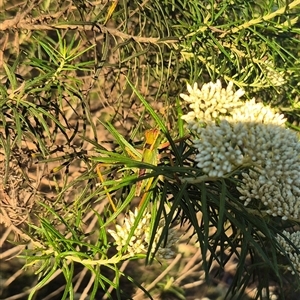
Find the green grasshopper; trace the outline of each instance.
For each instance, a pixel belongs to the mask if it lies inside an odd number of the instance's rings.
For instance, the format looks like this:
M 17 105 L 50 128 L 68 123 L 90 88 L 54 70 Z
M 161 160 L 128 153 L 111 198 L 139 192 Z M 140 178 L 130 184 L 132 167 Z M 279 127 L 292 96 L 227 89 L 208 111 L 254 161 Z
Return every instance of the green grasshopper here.
M 135 148 L 126 141 L 120 141 L 125 143 L 124 148 L 127 153 L 135 159 L 139 160 L 142 162 L 154 165 L 156 166 L 158 163 L 158 151 L 159 147 L 160 139 L 159 137 L 160 133 L 159 129 L 150 129 L 145 131 L 145 142 L 143 148 L 142 153 L 138 152 Z M 146 198 L 147 193 L 149 190 L 153 181 L 153 177 L 148 179 L 143 179 L 139 180 L 136 184 L 135 196 L 141 196 L 141 200 L 139 204 L 139 209 L 144 202 Z M 113 210 L 116 211 L 116 207 L 105 185 L 104 186 L 108 199 L 111 205 Z M 104 179 L 100 169 L 103 164 L 98 164 L 96 168 L 98 177 L 103 184 Z M 146 168 L 141 168 L 138 173 L 138 179 L 147 173 Z
M 147 163 L 151 164 L 156 166 L 158 163 L 158 151 L 160 143 L 160 141 L 159 137 L 160 131 L 157 129 L 150 129 L 145 132 L 145 143 L 143 148 L 142 159 L 141 161 Z M 145 200 L 147 194 L 153 181 L 153 177 L 147 180 L 139 181 L 138 182 L 136 186 L 136 196 L 140 196 L 143 187 L 145 187 L 145 190 L 141 200 L 139 204 L 139 208 L 141 207 Z M 146 170 L 144 169 L 140 169 L 138 176 L 138 177 L 142 177 L 146 172 Z
M 144 163 L 150 164 L 156 166 L 158 165 L 159 156 L 158 152 L 160 149 L 164 149 L 169 146 L 169 142 L 164 143 L 160 144 L 161 140 L 160 135 L 160 130 L 156 128 L 145 130 L 145 141 L 143 146 L 142 153 L 138 151 L 122 137 L 119 137 L 119 141 L 120 145 L 123 144 L 123 150 L 127 152 L 131 157 Z M 147 195 L 149 192 L 154 179 L 154 177 L 142 179 L 142 178 L 146 173 L 151 171 L 144 168 L 140 168 L 137 175 L 138 180 L 135 186 L 135 196 L 141 197 L 140 204 L 139 202 L 138 208 L 141 208 L 146 199 Z M 97 165 L 97 171 L 99 179 L 103 184 L 104 180 L 100 170 L 101 164 Z M 109 201 L 114 211 L 116 211 L 116 208 L 112 200 L 108 191 L 106 193 Z M 173 141 L 176 142 L 183 140 L 181 139 L 186 139 L 186 137 Z M 104 184 L 104 189 L 107 190 L 107 189 Z M 110 129 L 114 129 L 111 126 Z

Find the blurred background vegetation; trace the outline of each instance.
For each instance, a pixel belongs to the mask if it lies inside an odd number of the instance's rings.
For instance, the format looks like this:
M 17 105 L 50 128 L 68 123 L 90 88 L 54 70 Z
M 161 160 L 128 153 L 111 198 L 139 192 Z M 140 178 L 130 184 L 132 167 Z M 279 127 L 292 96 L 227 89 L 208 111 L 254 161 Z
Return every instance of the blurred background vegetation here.
M 95 148 L 113 150 L 119 147 L 103 123 L 109 122 L 128 140 L 138 146 L 146 130 L 157 125 L 129 85 L 126 77 L 152 107 L 164 122 L 174 139 L 185 135 L 180 116 L 184 110 L 178 95 L 186 90 L 186 82 L 200 84 L 221 79 L 224 83 L 231 81 L 246 90 L 246 95 L 272 105 L 287 116 L 291 128 L 299 130 L 300 105 L 299 101 L 300 53 L 300 1 L 273 1 L 159 0 L 71 1 L 30 0 L 26 1 L 0 0 L 0 107 L 0 178 L 1 264 L 0 299 L 26 299 L 30 291 L 38 282 L 29 269 L 20 270 L 26 260 L 20 259 L 5 260 L 25 251 L 24 242 L 42 240 L 43 232 L 29 225 L 42 218 L 63 231 L 65 227 L 76 229 L 79 239 L 94 231 L 98 221 L 93 212 L 107 213 L 106 195 L 97 190 L 97 176 L 90 158 L 96 155 Z M 122 268 L 132 277 L 141 279 L 154 291 L 155 299 L 201 299 L 206 295 L 212 299 L 224 299 L 225 291 L 231 283 L 237 262 L 231 257 L 229 267 L 217 279 L 212 275 L 212 288 L 204 284 L 202 262 L 196 240 L 192 240 L 188 246 L 184 238 L 179 247 L 179 255 L 170 265 L 159 282 L 151 286 L 151 278 L 152 267 L 129 263 Z M 58 271 L 49 285 L 40 291 L 36 299 L 61 299 L 64 287 Z M 85 269 L 74 270 L 74 289 L 80 294 L 89 283 Z M 137 293 L 128 276 L 124 284 L 127 288 L 127 298 L 148 297 Z M 255 297 L 255 283 L 245 289 L 245 299 Z M 287 299 L 294 297 L 294 289 L 286 286 Z M 100 291 L 95 299 L 106 299 Z M 185 266 L 188 261 L 193 262 L 188 270 Z

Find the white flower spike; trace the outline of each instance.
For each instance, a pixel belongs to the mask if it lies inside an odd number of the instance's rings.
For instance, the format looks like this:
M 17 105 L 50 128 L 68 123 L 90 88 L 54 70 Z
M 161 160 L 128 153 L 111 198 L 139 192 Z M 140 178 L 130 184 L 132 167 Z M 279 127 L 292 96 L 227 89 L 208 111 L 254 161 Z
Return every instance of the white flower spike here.
M 215 83 L 204 84 L 200 90 L 196 84 L 192 86 L 188 85 L 187 89 L 190 95 L 180 94 L 181 98 L 186 102 L 191 110 L 181 118 L 186 121 L 188 128 L 195 136 L 193 143 L 197 151 L 195 158 L 198 167 L 210 177 L 222 177 L 240 167 L 247 167 L 252 166 L 252 170 L 242 173 L 242 182 L 238 189 L 241 194 L 240 198 L 246 206 L 253 202 L 260 201 L 266 208 L 267 213 L 273 216 L 279 216 L 285 220 L 291 218 L 296 219 L 300 218 L 300 144 L 297 134 L 284 126 L 286 119 L 269 106 L 265 106 L 261 103 L 256 103 L 254 99 L 247 101 L 240 99 L 244 94 L 243 90 L 233 91 L 233 82 L 229 83 L 226 89 L 222 88 L 220 80 Z
M 128 244 L 127 248 L 127 252 L 132 256 L 139 254 L 143 254 L 147 253 L 150 245 L 151 235 L 150 229 L 151 217 L 151 212 L 145 212 L 142 218 L 139 222 Z M 120 251 L 126 244 L 130 235 L 132 229 L 136 221 L 138 214 L 138 210 L 136 207 L 133 213 L 131 210 L 124 219 L 123 225 L 116 225 L 116 230 L 107 230 L 114 239 L 117 246 L 117 250 Z M 156 254 L 157 258 L 163 258 L 167 259 L 172 258 L 176 253 L 172 250 L 179 237 L 175 229 L 169 229 L 168 234 L 168 239 L 166 245 L 160 245 L 160 246 Z M 153 241 L 151 250 L 152 254 L 155 250 L 164 227 L 164 221 L 161 221 L 158 228 Z

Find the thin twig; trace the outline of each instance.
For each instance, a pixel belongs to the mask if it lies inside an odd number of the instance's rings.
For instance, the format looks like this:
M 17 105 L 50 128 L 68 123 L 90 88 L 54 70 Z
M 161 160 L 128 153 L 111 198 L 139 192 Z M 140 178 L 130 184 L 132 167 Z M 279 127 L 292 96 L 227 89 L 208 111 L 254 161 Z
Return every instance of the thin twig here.
M 264 16 L 261 16 L 255 19 L 253 19 L 242 24 L 236 27 L 232 28 L 220 35 L 220 38 L 224 38 L 225 36 L 229 34 L 233 34 L 240 31 L 241 30 L 254 26 L 260 23 L 268 21 L 275 18 L 276 17 L 284 14 L 287 10 L 291 10 L 296 7 L 300 4 L 300 0 L 296 0 L 282 7 L 271 13 Z
M 68 30 L 87 31 L 92 31 L 104 33 L 108 33 L 112 35 L 116 36 L 125 40 L 132 39 L 137 42 L 144 43 L 150 43 L 154 44 L 163 43 L 167 44 L 174 43 L 178 41 L 175 37 L 171 37 L 168 39 L 163 39 L 157 38 L 136 36 L 127 34 L 120 31 L 114 28 L 110 28 L 103 25 L 94 24 L 93 22 L 73 22 L 46 24 L 33 24 L 29 19 L 21 20 L 18 22 L 14 19 L 10 20 L 6 20 L 0 24 L 0 31 L 4 31 L 9 29 L 20 30 L 33 30 L 38 31 L 51 30 L 64 29 Z

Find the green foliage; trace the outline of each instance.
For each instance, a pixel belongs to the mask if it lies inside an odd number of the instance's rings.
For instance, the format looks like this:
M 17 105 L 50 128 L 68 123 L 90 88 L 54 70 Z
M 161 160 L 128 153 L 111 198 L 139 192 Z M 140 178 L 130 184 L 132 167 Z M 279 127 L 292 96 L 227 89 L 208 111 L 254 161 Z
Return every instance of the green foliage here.
M 59 273 L 63 274 L 66 284 L 61 299 L 74 299 L 76 285 L 73 281 L 78 265 L 88 271 L 92 283 L 86 292 L 92 300 L 104 296 L 116 299 L 129 299 L 120 282 L 123 277 L 145 290 L 146 297 L 153 297 L 138 282 L 119 268 L 123 261 L 145 258 L 147 263 L 155 263 L 155 255 L 166 242 L 169 230 L 177 222 L 191 226 L 200 248 L 205 278 L 209 283 L 213 264 L 217 262 L 221 272 L 232 257 L 238 257 L 238 267 L 226 295 L 227 299 L 240 298 L 254 280 L 258 283 L 256 299 L 263 299 L 263 292 L 269 293 L 270 280 L 276 281 L 279 295 L 284 300 L 286 279 L 295 289 L 299 287 L 299 277 L 285 279 L 285 264 L 292 264 L 287 254 L 278 256 L 283 250 L 274 237 L 285 229 L 298 225 L 298 221 L 286 221 L 263 214 L 253 208 L 247 208 L 239 201 L 237 187 L 242 169 L 215 180 L 206 177 L 195 164 L 196 151 L 180 117 L 188 110 L 179 99 L 179 93 L 185 90 L 186 82 L 200 84 L 221 79 L 225 83 L 231 81 L 246 90 L 246 95 L 270 104 L 287 115 L 290 127 L 299 131 L 299 1 L 216 1 L 212 0 L 120 1 L 105 25 L 111 2 L 99 3 L 88 1 L 42 1 L 30 0 L 23 13 L 18 1 L 0 4 L 8 17 L 1 16 L 0 28 L 6 39 L 0 61 L 3 67 L 0 91 L 0 153 L 4 156 L 0 187 L 6 197 L 1 203 L 1 216 L 30 247 L 24 255 L 27 268 L 34 266 L 40 282 L 28 292 L 30 300 Z M 134 207 L 136 202 L 135 188 L 138 182 L 149 178 L 153 181 L 122 249 L 117 252 L 107 229 L 114 228 L 118 219 Z M 170 158 L 162 158 L 156 166 L 142 161 L 142 154 L 138 149 L 146 128 L 160 128 L 162 141 L 169 142 L 168 151 Z M 148 210 L 152 212 L 151 233 L 158 232 L 164 219 L 162 234 L 158 240 L 152 235 L 147 253 L 131 256 L 126 252 L 136 229 Z M 168 290 L 183 300 L 183 292 L 179 289 L 168 285 Z M 105 181 L 100 182 L 95 169 L 100 163 Z M 118 209 L 114 212 L 106 202 L 109 195 Z M 141 168 L 149 170 L 143 177 L 136 176 Z M 25 190 L 29 200 L 24 200 Z

